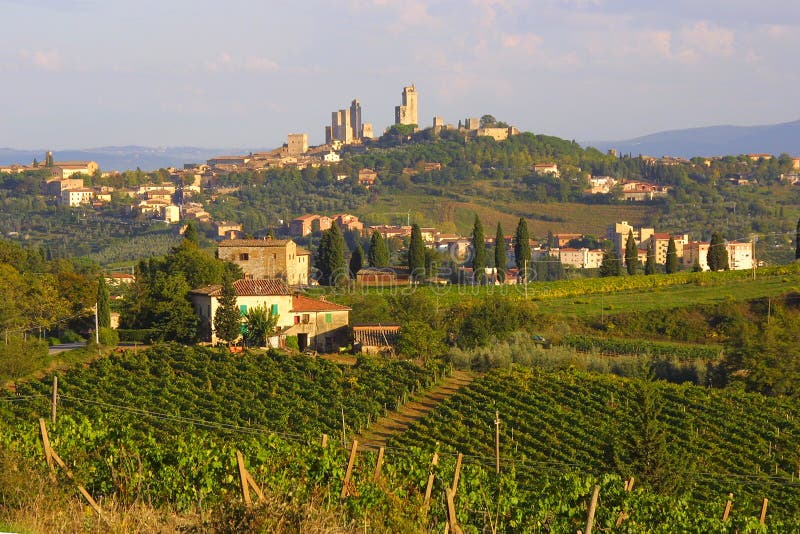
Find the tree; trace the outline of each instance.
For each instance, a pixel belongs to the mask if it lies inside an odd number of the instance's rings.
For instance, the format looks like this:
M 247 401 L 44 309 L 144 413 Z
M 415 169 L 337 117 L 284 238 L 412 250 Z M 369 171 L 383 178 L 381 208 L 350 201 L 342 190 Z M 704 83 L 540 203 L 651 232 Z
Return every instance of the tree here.
M 196 245 L 199 244 L 199 237 L 195 226 L 192 222 L 188 222 L 186 226 L 183 236 L 184 240 L 188 242 L 192 243 Z
M 628 275 L 632 275 L 636 274 L 638 265 L 638 252 L 635 240 L 631 229 L 629 231 L 625 248 L 625 263 Z
M 381 234 L 376 230 L 374 230 L 370 240 L 368 260 L 370 266 L 376 268 L 384 268 L 389 266 L 390 254 L 388 244 Z
M 241 313 L 237 303 L 237 298 L 233 282 L 230 277 L 226 276 L 222 285 L 221 295 L 219 298 L 219 305 L 214 315 L 214 326 L 217 337 L 223 340 L 229 345 L 233 343 L 242 333 L 241 318 Z
M 103 275 L 101 275 L 98 280 L 97 303 L 97 314 L 99 327 L 110 327 L 109 291 Z
M 445 353 L 447 349 L 441 332 L 433 329 L 429 324 L 421 321 L 412 321 L 404 323 L 400 331 L 397 346 L 399 353 L 409 358 L 426 360 L 436 358 Z
M 412 226 L 408 254 L 408 267 L 412 280 L 419 281 L 425 279 L 425 246 L 422 237 L 420 227 L 415 222 Z
M 602 277 L 619 276 L 622 274 L 621 263 L 620 259 L 615 252 L 612 250 L 603 252 L 603 257 L 599 271 L 599 275 Z
M 498 281 L 503 282 L 505 281 L 507 261 L 506 260 L 506 253 L 505 240 L 500 222 L 498 222 L 496 231 L 494 251 L 494 264 L 496 271 Z
M 666 256 L 665 271 L 668 274 L 672 274 L 678 271 L 678 262 L 677 251 L 675 242 L 674 237 L 670 236 L 668 244 Z
M 721 236 L 717 231 L 712 234 L 707 256 L 707 263 L 710 270 L 713 271 L 728 270 L 729 268 L 727 248 Z
M 262 347 L 267 345 L 268 338 L 275 332 L 279 316 L 278 314 L 273 315 L 271 308 L 262 305 L 251 308 L 246 312 L 245 317 L 246 323 L 245 340 L 248 345 Z
M 497 122 L 494 116 L 490 114 L 486 114 L 480 117 L 479 122 L 481 128 L 485 128 L 494 126 Z
M 514 248 L 515 262 L 517 267 L 523 275 L 525 281 L 527 281 L 527 272 L 524 271 L 530 266 L 531 257 L 530 240 L 526 219 L 520 217 L 515 234 Z
M 472 248 L 473 256 L 472 260 L 473 278 L 476 283 L 483 283 L 485 276 L 486 255 L 484 230 L 481 222 L 477 214 L 475 216 L 472 237 Z
M 359 242 L 356 247 L 351 256 L 349 264 L 349 269 L 351 277 L 355 278 L 358 271 L 362 269 L 364 266 L 365 255 L 362 247 Z
M 798 221 L 796 231 L 796 245 L 795 258 L 796 260 L 800 260 L 800 219 L 798 219 Z
M 644 271 L 646 275 L 650 275 L 655 274 L 656 270 L 655 247 L 654 240 L 651 240 L 647 248 L 647 257 Z
M 342 282 L 346 279 L 346 274 L 344 254 L 344 241 L 340 230 L 338 224 L 333 224 L 330 229 L 324 231 L 319 243 L 315 264 L 320 273 L 320 284 L 325 285 L 335 285 Z

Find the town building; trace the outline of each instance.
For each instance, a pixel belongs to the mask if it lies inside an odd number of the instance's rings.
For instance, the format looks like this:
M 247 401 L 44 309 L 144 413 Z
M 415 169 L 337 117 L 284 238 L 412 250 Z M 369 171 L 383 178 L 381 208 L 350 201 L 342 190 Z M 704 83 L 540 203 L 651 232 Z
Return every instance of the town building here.
M 747 270 L 752 269 L 754 264 L 753 242 L 730 241 L 725 243 L 725 247 L 728 253 L 728 261 L 730 270 Z M 702 242 L 692 241 L 683 246 L 682 264 L 686 267 L 691 268 L 698 263 L 702 271 L 709 270 L 707 259 L 708 253 L 710 246 L 710 242 Z
M 666 196 L 669 190 L 669 186 L 661 186 L 639 181 L 626 181 L 621 186 L 621 195 L 623 200 L 630 201 L 644 201 L 653 200 L 657 198 Z
M 66 189 L 61 192 L 61 203 L 66 206 L 75 207 L 86 204 L 91 204 L 94 193 L 93 189 L 85 188 L 78 188 L 76 189 Z
M 309 146 L 308 143 L 308 135 L 303 133 L 301 134 L 289 134 L 287 140 L 287 152 L 291 155 L 298 155 L 307 153 Z
M 359 171 L 358 176 L 358 184 L 367 188 L 371 187 L 374 183 L 378 176 L 377 172 L 373 170 L 368 168 L 364 168 Z
M 395 125 L 419 125 L 418 116 L 418 94 L 414 84 L 404 87 L 402 95 L 401 105 L 395 107 Z
M 587 191 L 588 194 L 606 194 L 610 193 L 612 189 L 619 182 L 615 178 L 608 176 L 591 176 L 589 179 L 589 188 Z
M 62 180 L 78 174 L 90 176 L 95 174 L 100 169 L 97 163 L 93 161 L 59 161 L 52 163 L 51 167 L 58 171 L 59 176 Z M 52 153 L 48 151 L 48 157 L 52 158 Z
M 242 225 L 238 223 L 223 221 L 213 221 L 212 226 L 217 233 L 217 238 L 226 239 L 235 239 L 241 237 L 243 229 Z
M 672 237 L 674 241 L 676 249 L 676 255 L 679 259 L 683 257 L 683 250 L 685 245 L 689 242 L 689 238 L 688 234 L 680 234 L 672 235 L 668 233 L 654 233 L 646 239 L 638 244 L 638 248 L 646 250 L 652 242 L 653 243 L 655 252 L 655 262 L 662 265 L 666 265 L 667 253 L 670 237 Z
M 641 243 L 648 240 L 655 232 L 653 228 L 642 228 L 636 229 L 625 221 L 621 221 L 610 228 L 607 237 L 612 241 L 617 252 L 621 255 L 623 254 L 626 246 L 629 233 L 633 232 L 634 241 L 638 247 Z
M 551 175 L 557 178 L 560 177 L 560 173 L 556 164 L 554 163 L 546 163 L 544 164 L 535 164 L 532 169 L 535 174 L 542 175 Z
M 398 324 L 360 324 L 352 326 L 353 351 L 359 353 L 378 355 L 387 355 L 394 354 L 397 343 L 399 338 L 401 326 Z
M 283 240 L 265 238 L 267 239 L 237 239 L 225 240 L 219 243 L 217 253 L 219 258 L 239 265 L 247 278 L 258 279 L 280 279 L 292 286 L 303 286 L 309 284 L 310 261 L 311 252 L 298 246 L 291 239 Z
M 289 336 L 296 336 L 300 350 L 310 349 L 329 353 L 348 343 L 349 337 L 348 325 L 350 308 L 321 299 L 316 299 L 294 294 L 284 281 L 272 279 L 244 279 L 233 282 L 236 298 L 236 303 L 243 318 L 250 309 L 258 307 L 265 308 L 278 317 L 276 337 L 279 345 Z M 222 285 L 212 285 L 190 291 L 190 296 L 195 312 L 199 318 L 202 336 L 205 341 L 215 343 L 219 342 L 214 326 L 214 317 L 219 306 L 219 300 L 222 295 Z

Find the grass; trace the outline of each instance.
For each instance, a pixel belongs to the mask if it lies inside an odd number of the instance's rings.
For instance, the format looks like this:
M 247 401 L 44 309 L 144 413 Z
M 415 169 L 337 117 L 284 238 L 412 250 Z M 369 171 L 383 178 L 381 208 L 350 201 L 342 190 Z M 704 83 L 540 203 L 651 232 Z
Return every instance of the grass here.
M 624 220 L 636 226 L 645 225 L 659 207 L 627 204 L 611 205 L 590 205 L 578 203 L 535 203 L 520 201 L 505 201 L 500 198 L 485 202 L 478 198 L 468 202 L 458 201 L 422 194 L 410 193 L 381 197 L 357 214 L 371 224 L 405 224 L 409 221 L 420 225 L 437 227 L 444 232 L 456 232 L 466 236 L 471 234 L 475 214 L 480 217 L 489 236 L 499 221 L 507 235 L 513 233 L 520 216 L 527 219 L 531 235 L 541 238 L 547 235 L 547 231 L 579 233 L 602 236 L 611 224 Z

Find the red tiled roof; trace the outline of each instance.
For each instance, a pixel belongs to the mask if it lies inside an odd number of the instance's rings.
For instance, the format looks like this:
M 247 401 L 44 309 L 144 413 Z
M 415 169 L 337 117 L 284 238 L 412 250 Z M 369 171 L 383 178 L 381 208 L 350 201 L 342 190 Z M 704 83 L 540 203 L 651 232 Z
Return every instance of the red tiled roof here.
M 352 308 L 324 300 L 320 300 L 307 297 L 300 295 L 295 295 L 292 300 L 292 312 L 318 312 L 341 311 L 348 311 Z
M 244 279 L 235 281 L 233 284 L 237 296 L 286 296 L 291 295 L 291 291 L 288 286 L 284 281 L 275 279 Z M 190 292 L 193 294 L 203 294 L 212 297 L 219 297 L 222 293 L 222 286 L 218 284 L 195 289 Z

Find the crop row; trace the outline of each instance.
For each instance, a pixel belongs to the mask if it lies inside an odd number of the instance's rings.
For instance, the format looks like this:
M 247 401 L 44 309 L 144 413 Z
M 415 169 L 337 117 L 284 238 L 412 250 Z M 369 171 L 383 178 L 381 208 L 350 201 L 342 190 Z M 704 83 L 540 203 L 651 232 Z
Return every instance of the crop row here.
M 614 338 L 580 335 L 568 335 L 563 338 L 562 344 L 583 352 L 598 351 L 605 354 L 620 355 L 645 355 L 657 358 L 677 359 L 682 361 L 695 360 L 718 360 L 722 355 L 721 347 L 716 346 L 662 342 L 640 339 L 630 339 Z

